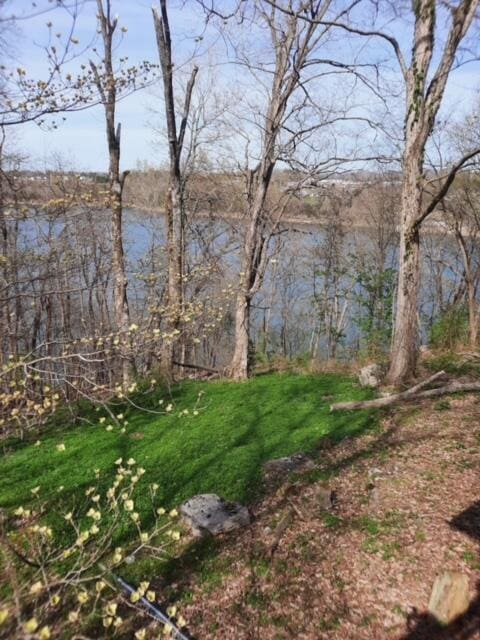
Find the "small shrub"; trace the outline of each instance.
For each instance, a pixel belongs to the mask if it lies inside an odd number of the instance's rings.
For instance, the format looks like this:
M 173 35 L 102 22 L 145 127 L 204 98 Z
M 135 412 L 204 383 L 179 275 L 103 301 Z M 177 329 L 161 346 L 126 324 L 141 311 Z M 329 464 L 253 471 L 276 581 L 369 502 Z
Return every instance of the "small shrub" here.
M 86 490 L 84 503 L 73 505 L 71 510 L 52 517 L 42 500 L 40 487 L 33 489 L 33 506 L 16 508 L 4 521 L 0 533 L 0 557 L 10 585 L 0 596 L 0 635 L 14 639 L 27 637 L 44 640 L 55 637 L 71 637 L 80 631 L 96 637 L 107 637 L 123 630 L 127 619 L 135 618 L 135 638 L 147 638 L 145 627 L 151 624 L 151 620 L 140 606 L 142 597 L 153 604 L 158 596 L 148 582 L 141 582 L 130 596 L 128 603 L 120 593 L 114 576 L 138 554 L 147 553 L 156 557 L 166 554 L 168 546 L 180 538 L 180 532 L 172 521 L 178 515 L 174 509 L 167 515 L 164 509 L 156 504 L 158 486 L 154 484 L 148 486 L 151 508 L 148 529 L 136 509 L 141 497 L 137 484 L 145 472 L 132 458 L 124 463 L 120 458 L 116 463 L 116 473 L 114 481 L 106 491 L 93 486 Z M 172 608 L 170 614 L 181 627 L 185 621 Z M 118 547 L 118 540 L 124 539 L 128 530 L 129 547 Z
M 433 324 L 430 331 L 430 344 L 433 348 L 453 350 L 458 346 L 466 343 L 468 335 L 468 314 L 465 308 L 461 307 L 452 307 L 438 317 L 438 318 Z
M 424 362 L 425 367 L 430 371 L 435 372 L 443 370 L 455 376 L 462 376 L 467 375 L 480 376 L 480 358 L 471 359 L 466 357 L 465 354 L 464 354 L 451 351 L 429 356 Z

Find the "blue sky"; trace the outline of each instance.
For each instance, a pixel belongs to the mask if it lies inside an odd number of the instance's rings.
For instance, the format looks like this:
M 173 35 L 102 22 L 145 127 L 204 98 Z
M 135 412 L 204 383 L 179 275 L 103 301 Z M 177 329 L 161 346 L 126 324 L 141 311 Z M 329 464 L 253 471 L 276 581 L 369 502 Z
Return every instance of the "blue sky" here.
M 16 128 L 16 141 L 28 159 L 27 164 L 33 168 L 51 164 L 53 155 L 61 156 L 67 166 L 79 170 L 94 170 L 105 171 L 108 165 L 102 107 L 96 107 L 80 113 L 69 114 L 65 123 L 56 131 L 44 131 L 33 123 Z M 157 140 L 149 124 L 154 119 L 161 123 L 161 114 L 152 117 L 151 108 L 161 109 L 161 98 L 153 90 L 143 90 L 125 99 L 118 105 L 118 120 L 122 122 L 122 168 L 135 168 L 140 161 L 159 166 L 165 159 L 165 146 Z M 52 33 L 66 32 L 70 23 L 68 15 L 62 11 L 56 10 L 18 23 L 18 31 L 13 41 L 14 46 L 12 63 L 24 66 L 31 77 L 42 78 L 46 73 L 45 55 L 41 48 L 48 36 L 47 21 L 53 21 Z M 118 55 L 128 55 L 131 63 L 141 60 L 158 61 L 151 12 L 152 0 L 113 0 L 114 12 L 118 12 L 120 24 L 129 28 L 118 50 Z M 169 7 L 176 61 L 181 62 L 188 58 L 196 36 L 203 32 L 202 14 L 195 0 L 170 0 Z M 476 63 L 464 66 L 454 75 L 449 83 L 444 112 L 462 113 L 470 108 L 480 87 L 480 65 Z M 220 86 L 236 88 L 245 94 L 251 91 L 255 95 L 255 81 L 235 66 L 221 64 L 212 71 Z M 96 30 L 95 2 L 86 2 L 76 24 L 76 36 L 80 39 L 79 49 L 90 41 Z M 201 74 L 206 63 L 225 59 L 225 50 L 217 42 L 214 55 L 207 47 L 213 37 L 212 33 L 204 39 L 204 55 L 199 58 Z M 31 0 L 11 0 L 6 10 L 21 15 L 32 10 Z M 410 43 L 409 30 L 397 31 L 395 25 L 388 25 L 402 42 L 407 56 Z M 370 42 L 370 51 L 381 58 L 382 48 Z M 48 6 L 47 0 L 37 0 L 38 7 Z M 343 55 L 348 51 L 348 43 L 345 38 Z M 343 42 L 338 37 L 333 49 Z M 395 71 L 390 76 L 395 79 Z M 334 90 L 330 84 L 332 95 Z
M 78 169 L 106 170 L 107 157 L 102 106 L 98 106 L 82 112 L 68 114 L 67 121 L 56 130 L 43 130 L 33 123 L 16 127 L 16 138 L 32 165 L 40 166 L 50 162 L 51 154 L 58 154 Z M 150 89 L 135 93 L 118 104 L 118 119 L 122 124 L 122 163 L 125 168 L 134 168 L 138 162 L 145 161 L 157 165 L 165 159 L 165 154 L 160 145 L 154 143 L 154 134 L 148 124 L 152 117 L 149 107 L 161 108 L 161 101 Z M 18 23 L 18 33 L 15 39 L 14 62 L 23 66 L 32 78 L 45 78 L 47 66 L 42 48 L 48 37 L 47 22 L 53 21 L 52 33 L 67 32 L 72 20 L 62 11 L 57 10 Z M 152 3 L 145 0 L 117 0 L 114 4 L 114 12 L 119 14 L 119 23 L 129 28 L 117 50 L 118 55 L 129 55 L 129 64 L 142 60 L 158 61 L 151 11 Z M 171 12 L 172 26 L 181 25 L 180 57 L 186 48 L 185 35 L 193 35 L 199 28 L 198 12 L 188 7 L 179 12 L 174 7 Z M 75 32 L 80 42 L 78 48 L 91 40 L 96 28 L 96 8 L 94 2 L 88 2 L 77 19 Z M 7 6 L 17 14 L 30 11 L 32 3 L 28 0 L 15 0 Z M 46 2 L 37 1 L 37 6 L 47 6 Z

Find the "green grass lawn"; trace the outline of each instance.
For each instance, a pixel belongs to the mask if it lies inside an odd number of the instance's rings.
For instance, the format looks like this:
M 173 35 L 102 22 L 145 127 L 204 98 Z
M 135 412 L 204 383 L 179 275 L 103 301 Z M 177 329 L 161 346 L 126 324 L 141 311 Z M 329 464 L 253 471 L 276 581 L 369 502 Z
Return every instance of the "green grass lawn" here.
M 375 414 L 362 411 L 329 414 L 330 402 L 371 397 L 371 392 L 359 389 L 346 377 L 332 374 L 319 376 L 270 374 L 257 377 L 245 383 L 218 382 L 202 383 L 189 382 L 174 386 L 170 393 L 159 387 L 143 399 L 160 411 L 159 400 L 174 404 L 171 414 L 155 415 L 120 404 L 114 411 L 124 413 L 129 422 L 126 433 L 121 434 L 118 427 L 109 433 L 99 421 L 102 412 L 89 412 L 95 424 L 62 424 L 39 435 L 40 444 L 36 447 L 33 441 L 16 443 L 0 459 L 0 506 L 8 509 L 31 503 L 31 489 L 40 485 L 40 495 L 53 511 L 80 504 L 87 488 L 96 483 L 94 469 L 101 469 L 100 485 L 110 483 L 115 473 L 115 460 L 133 458 L 147 470 L 142 483 L 159 483 L 161 501 L 167 509 L 198 493 L 211 492 L 246 503 L 258 496 L 261 486 L 261 466 L 267 460 L 301 451 L 312 451 L 325 436 L 338 439 L 360 433 L 376 425 Z M 59 443 L 65 444 L 65 451 L 56 450 Z M 184 409 L 190 410 L 188 415 L 181 414 Z

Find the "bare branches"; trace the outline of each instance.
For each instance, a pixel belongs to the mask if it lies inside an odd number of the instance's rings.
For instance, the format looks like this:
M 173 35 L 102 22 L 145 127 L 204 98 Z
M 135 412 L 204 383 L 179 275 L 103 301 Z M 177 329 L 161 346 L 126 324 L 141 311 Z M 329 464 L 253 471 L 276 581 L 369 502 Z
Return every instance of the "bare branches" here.
M 180 155 L 182 152 L 185 134 L 188 122 L 188 119 L 190 111 L 192 96 L 196 78 L 198 71 L 198 67 L 194 66 L 186 88 L 185 97 L 184 107 L 183 112 L 178 138 L 178 151 Z
M 431 111 L 432 115 L 430 117 L 434 118 L 438 109 L 439 103 L 444 93 L 449 74 L 452 68 L 459 45 L 471 26 L 479 6 L 478 0 L 463 0 L 452 12 L 452 24 L 443 51 L 441 60 L 433 77 L 428 87 L 425 98 L 427 108 Z
M 160 12 L 153 6 L 152 11 L 163 82 L 163 93 L 169 152 L 169 182 L 165 200 L 165 208 L 168 232 L 168 300 L 173 312 L 170 319 L 171 331 L 180 333 L 181 318 L 184 307 L 184 292 L 183 287 L 185 264 L 185 237 L 186 217 L 184 197 L 185 182 L 182 174 L 181 159 L 187 125 L 190 113 L 193 91 L 199 67 L 193 67 L 186 89 L 182 117 L 177 135 L 176 109 L 174 91 L 174 77 L 172 55 L 172 46 L 166 0 L 160 0 Z M 164 356 L 165 366 L 170 374 L 174 363 L 174 344 L 168 344 Z
M 56 8 L 68 9 L 71 21 L 65 37 L 52 33 L 52 22 L 47 23 L 48 31 L 48 41 L 42 48 L 48 71 L 43 78 L 30 78 L 27 71 L 21 67 L 4 72 L 4 84 L 0 109 L 0 121 L 3 126 L 12 126 L 28 122 L 32 122 L 57 128 L 59 126 L 52 116 L 59 114 L 83 111 L 96 105 L 104 103 L 112 89 L 116 92 L 118 99 L 124 98 L 134 92 L 149 85 L 154 79 L 156 67 L 145 60 L 136 66 L 126 66 L 125 60 L 121 60 L 116 70 L 115 87 L 105 72 L 104 63 L 109 64 L 108 59 L 94 63 L 91 59 L 84 63 L 84 57 L 91 56 L 92 51 L 96 52 L 94 45 L 95 38 L 79 49 L 79 41 L 75 34 L 79 11 L 84 2 L 79 0 L 74 2 L 56 2 Z M 103 40 L 112 39 L 118 28 L 118 18 L 111 18 L 111 0 L 102 1 L 96 0 L 99 23 L 99 32 Z M 123 27 L 118 31 L 125 32 L 127 28 Z
M 224 21 L 230 20 L 231 18 L 239 16 L 241 18 L 243 5 L 244 6 L 248 0 L 236 0 L 232 9 L 227 12 L 222 12 L 217 6 L 217 0 L 195 0 L 201 6 L 205 13 L 208 22 L 212 16 L 219 18 Z
M 444 199 L 448 193 L 457 175 L 465 166 L 468 162 L 480 154 L 480 147 L 465 154 L 450 170 L 443 180 L 443 183 L 434 195 L 429 203 L 421 213 L 416 222 L 417 229 L 421 225 L 424 220 L 431 214 Z
M 187 84 L 185 95 L 183 112 L 178 134 L 177 133 L 176 113 L 173 79 L 172 45 L 166 4 L 165 0 L 160 0 L 160 13 L 154 6 L 152 10 L 159 56 L 162 73 L 165 108 L 169 147 L 169 155 L 172 165 L 172 169 L 178 176 L 180 169 L 180 161 L 191 104 L 192 95 L 199 67 L 194 66 Z
M 362 0 L 355 0 L 337 16 L 331 20 L 325 20 L 314 11 L 307 12 L 303 11 L 294 12 L 289 8 L 284 7 L 276 0 L 264 0 L 270 5 L 291 16 L 297 15 L 299 19 L 303 20 L 330 28 L 338 28 L 349 33 L 365 37 L 374 37 L 379 38 L 387 42 L 392 48 L 395 54 L 403 76 L 406 78 L 408 68 L 399 43 L 396 38 L 389 34 L 378 30 L 365 30 L 348 23 L 342 22 L 341 19 L 353 9 Z
M 36 3 L 32 2 L 32 8 L 23 13 L 14 13 L 0 17 L 0 23 L 11 22 L 25 21 L 51 12 L 58 8 L 62 8 L 73 13 L 78 13 L 80 6 L 88 2 L 92 2 L 95 0 L 56 0 L 55 6 L 48 6 L 41 8 L 36 8 Z

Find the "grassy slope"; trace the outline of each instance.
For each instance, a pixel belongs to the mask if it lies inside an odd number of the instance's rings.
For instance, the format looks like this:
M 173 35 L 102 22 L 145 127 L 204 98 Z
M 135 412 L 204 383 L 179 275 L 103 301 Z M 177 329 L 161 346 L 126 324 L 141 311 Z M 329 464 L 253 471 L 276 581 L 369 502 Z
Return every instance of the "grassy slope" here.
M 338 375 L 308 376 L 288 374 L 261 376 L 241 384 L 225 382 L 207 383 L 186 383 L 174 387 L 172 394 L 175 409 L 172 415 L 154 415 L 129 408 L 124 412 L 129 421 L 126 434 L 105 431 L 105 424 L 69 426 L 44 435 L 39 446 L 28 443 L 20 444 L 15 450 L 0 458 L 0 507 L 26 506 L 31 499 L 30 490 L 40 484 L 42 498 L 47 499 L 52 507 L 80 502 L 86 488 L 96 483 L 94 469 L 101 468 L 104 483 L 114 475 L 114 462 L 118 457 L 133 458 L 146 468 L 145 482 L 158 482 L 164 506 L 170 507 L 199 492 L 215 492 L 227 498 L 247 502 L 255 497 L 261 485 L 261 466 L 264 461 L 296 452 L 313 450 L 323 436 L 338 438 L 357 434 L 376 424 L 374 416 L 365 412 L 329 414 L 329 405 L 332 401 L 366 398 L 370 393 L 355 387 L 349 379 Z M 163 389 L 149 397 L 149 405 L 158 405 L 158 400 L 164 398 L 165 404 L 171 400 Z M 199 391 L 203 392 L 196 417 L 192 413 Z M 55 446 L 60 443 L 65 443 L 66 451 L 60 453 Z M 190 416 L 179 415 L 184 408 L 190 409 Z M 95 413 L 95 420 L 103 414 Z

